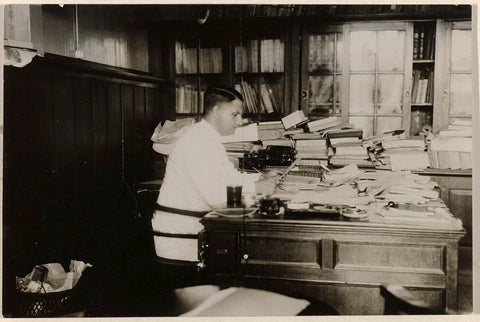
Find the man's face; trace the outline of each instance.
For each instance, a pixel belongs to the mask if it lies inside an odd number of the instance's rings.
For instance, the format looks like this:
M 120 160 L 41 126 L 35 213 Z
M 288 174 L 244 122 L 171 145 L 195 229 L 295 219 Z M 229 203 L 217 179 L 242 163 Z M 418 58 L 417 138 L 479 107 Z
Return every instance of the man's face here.
M 222 136 L 234 134 L 236 128 L 241 125 L 242 121 L 241 115 L 243 110 L 243 104 L 240 100 L 236 99 L 235 101 L 222 103 L 219 106 L 219 116 L 218 120 L 219 132 Z

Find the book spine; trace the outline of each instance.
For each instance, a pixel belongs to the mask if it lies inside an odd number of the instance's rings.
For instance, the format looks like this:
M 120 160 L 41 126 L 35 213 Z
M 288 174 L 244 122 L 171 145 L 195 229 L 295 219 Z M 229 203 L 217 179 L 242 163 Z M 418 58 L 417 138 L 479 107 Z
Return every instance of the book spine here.
M 414 30 L 413 47 L 413 58 L 414 60 L 418 60 L 419 58 L 418 54 L 419 48 L 419 33 L 417 29 L 415 32 Z

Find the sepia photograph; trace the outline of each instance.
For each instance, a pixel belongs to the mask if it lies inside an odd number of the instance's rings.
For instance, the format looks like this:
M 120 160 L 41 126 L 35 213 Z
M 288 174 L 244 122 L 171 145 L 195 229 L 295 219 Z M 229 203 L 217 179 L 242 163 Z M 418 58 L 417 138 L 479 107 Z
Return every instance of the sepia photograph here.
M 279 317 L 388 316 L 403 315 L 468 318 L 478 311 L 474 298 L 474 230 L 475 160 L 478 156 L 479 117 L 477 23 L 476 4 L 408 3 L 349 4 L 318 2 L 217 3 L 200 1 L 181 4 L 16 3 L 0 5 L 3 18 L 2 89 L 1 140 L 2 270 L 2 318 Z

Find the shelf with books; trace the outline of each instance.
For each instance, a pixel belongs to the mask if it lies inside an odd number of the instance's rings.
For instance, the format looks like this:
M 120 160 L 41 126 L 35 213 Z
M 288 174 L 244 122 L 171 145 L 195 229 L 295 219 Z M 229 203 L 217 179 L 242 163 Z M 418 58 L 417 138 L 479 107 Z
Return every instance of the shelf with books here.
M 409 132 L 410 136 L 416 136 L 423 132 L 427 126 L 431 132 L 433 121 L 434 93 L 435 65 L 435 51 L 436 25 L 436 21 L 418 21 L 413 24 L 412 64 L 412 78 L 410 107 L 410 128 Z
M 217 32 L 216 37 L 208 30 L 198 26 L 188 26 L 178 31 L 175 36 L 174 45 L 175 66 L 174 69 L 175 93 L 175 112 L 178 117 L 191 116 L 200 116 L 203 112 L 203 95 L 208 87 L 224 83 L 224 54 L 225 40 Z
M 245 96 L 245 114 L 255 119 L 261 120 L 270 119 L 279 119 L 284 116 L 286 95 L 286 69 L 285 58 L 286 46 L 285 33 L 281 30 L 285 27 L 278 24 L 268 24 L 251 23 L 239 26 L 240 31 L 233 43 L 233 56 L 234 61 L 233 68 L 234 75 L 233 80 L 235 87 Z

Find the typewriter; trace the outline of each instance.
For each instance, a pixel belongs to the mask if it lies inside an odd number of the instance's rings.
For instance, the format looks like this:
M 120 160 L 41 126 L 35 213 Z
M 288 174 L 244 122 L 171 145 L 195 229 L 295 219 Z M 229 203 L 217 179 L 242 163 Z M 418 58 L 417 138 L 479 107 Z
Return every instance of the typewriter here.
M 274 166 L 276 167 L 289 166 L 295 159 L 296 150 L 292 147 L 284 146 L 275 146 L 271 145 L 273 146 L 268 146 L 264 149 L 262 149 L 245 154 L 243 158 L 239 158 L 239 165 L 240 169 L 247 170 L 252 170 L 257 169 L 261 170 L 270 167 Z

